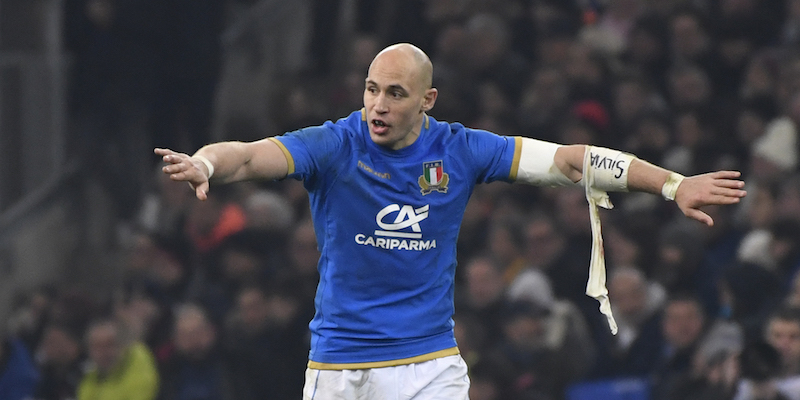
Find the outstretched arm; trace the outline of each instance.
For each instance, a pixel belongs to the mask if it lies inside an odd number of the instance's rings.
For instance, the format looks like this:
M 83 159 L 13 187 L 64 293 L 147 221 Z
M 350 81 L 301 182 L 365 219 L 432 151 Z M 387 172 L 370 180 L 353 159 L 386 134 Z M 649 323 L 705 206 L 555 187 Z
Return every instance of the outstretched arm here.
M 270 139 L 264 139 L 253 142 L 221 142 L 205 146 L 199 150 L 192 156 L 167 149 L 158 148 L 154 150 L 155 154 L 160 155 L 167 164 L 162 169 L 172 180 L 188 182 L 194 189 L 198 199 L 205 200 L 209 189 L 209 177 L 216 182 L 226 183 L 254 179 L 278 179 L 286 177 L 289 168 L 287 159 L 280 147 Z M 210 164 L 211 170 L 206 163 Z
M 675 194 L 675 200 L 681 210 L 686 216 L 697 220 L 711 226 L 713 222 L 712 218 L 699 208 L 709 205 L 725 205 L 738 203 L 746 194 L 744 188 L 744 182 L 738 179 L 741 174 L 737 171 L 718 171 L 709 173 L 686 177 L 679 185 Z M 646 192 L 660 195 L 663 187 L 672 172 L 640 159 L 634 159 L 628 169 L 627 186 L 629 190 Z M 569 145 L 559 147 L 555 154 L 554 163 L 563 174 L 575 183 L 583 177 L 583 162 L 586 145 Z

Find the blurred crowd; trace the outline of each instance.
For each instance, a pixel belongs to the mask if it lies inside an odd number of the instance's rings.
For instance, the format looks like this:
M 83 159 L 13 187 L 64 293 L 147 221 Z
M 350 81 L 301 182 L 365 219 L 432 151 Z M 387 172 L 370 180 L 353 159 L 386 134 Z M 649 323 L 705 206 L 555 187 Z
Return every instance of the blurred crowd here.
M 644 193 L 611 194 L 616 209 L 602 212 L 609 294 L 620 332 L 612 336 L 595 300 L 584 295 L 592 235 L 583 188 L 535 188 L 499 183 L 478 186 L 467 209 L 459 237 L 455 326 L 459 347 L 470 368 L 472 400 L 582 400 L 580 387 L 589 382 L 639 382 L 652 400 L 729 399 L 800 400 L 800 178 L 798 167 L 800 115 L 800 0 L 455 0 L 353 1 L 355 17 L 350 34 L 338 36 L 342 1 L 311 1 L 309 60 L 283 79 L 264 113 L 274 119 L 277 132 L 247 131 L 247 121 L 231 125 L 225 139 L 252 140 L 342 117 L 362 107 L 363 80 L 372 57 L 387 44 L 414 42 L 432 57 L 439 98 L 430 116 L 500 133 L 568 143 L 588 143 L 621 149 L 685 175 L 726 168 L 742 171 L 749 197 L 736 206 L 707 208 L 716 223 L 710 228 L 685 218 L 674 204 Z M 121 283 L 95 292 L 56 284 L 21 294 L 0 346 L 0 399 L 293 399 L 301 395 L 319 256 L 302 181 L 252 182 L 212 187 L 208 201 L 198 202 L 189 189 L 164 177 L 154 156 L 143 167 L 142 183 L 134 186 L 125 166 L 128 134 L 143 140 L 145 152 L 156 146 L 191 152 L 207 141 L 222 57 L 218 38 L 232 10 L 247 10 L 255 1 L 191 0 L 66 0 L 66 39 L 75 60 L 69 112 L 78 154 L 85 151 L 116 201 L 117 217 L 128 233 L 119 236 Z

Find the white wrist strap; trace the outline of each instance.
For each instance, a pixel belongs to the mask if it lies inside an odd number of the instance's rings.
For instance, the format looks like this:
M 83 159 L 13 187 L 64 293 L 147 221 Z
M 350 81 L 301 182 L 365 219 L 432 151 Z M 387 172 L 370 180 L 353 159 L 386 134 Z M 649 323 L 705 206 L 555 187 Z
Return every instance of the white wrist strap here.
M 206 158 L 202 156 L 198 155 L 191 156 L 197 159 L 204 163 L 207 168 L 208 172 L 208 174 L 207 178 L 209 179 L 213 176 L 214 172 L 214 167 L 212 163 Z
M 681 184 L 685 177 L 677 173 L 673 172 L 670 173 L 661 189 L 661 193 L 663 197 L 667 200 L 672 201 L 674 200 L 679 186 Z

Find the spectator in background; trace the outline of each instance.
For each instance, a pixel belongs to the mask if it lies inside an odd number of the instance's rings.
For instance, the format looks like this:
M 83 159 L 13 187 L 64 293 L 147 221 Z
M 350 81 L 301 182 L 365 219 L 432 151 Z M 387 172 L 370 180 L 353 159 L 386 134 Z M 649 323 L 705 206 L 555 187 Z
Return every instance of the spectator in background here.
M 247 222 L 246 215 L 242 206 L 231 198 L 216 198 L 209 202 L 195 202 L 191 204 L 186 223 L 184 233 L 191 241 L 194 251 L 200 255 L 207 255 L 218 248 L 226 238 L 245 229 Z
M 782 218 L 770 225 L 770 235 L 771 239 L 768 247 L 770 259 L 774 262 L 775 268 L 775 273 L 784 284 L 781 288 L 782 292 L 788 291 L 791 281 L 797 276 L 800 271 L 800 221 Z
M 630 33 L 638 17 L 643 13 L 646 8 L 641 2 L 634 0 L 611 0 L 607 3 L 606 8 L 598 20 L 591 24 L 587 24 L 579 34 L 582 41 L 587 42 L 593 47 L 601 51 L 605 54 L 612 56 L 619 55 L 628 45 Z
M 313 304 L 318 278 L 317 264 L 320 256 L 313 224 L 311 220 L 308 219 L 297 222 L 289 235 L 288 252 L 287 257 L 288 261 L 279 272 L 286 281 L 293 281 L 299 286 L 298 293 L 299 298 L 308 303 L 308 308 Z M 309 312 L 313 315 L 313 309 Z
M 91 324 L 87 329 L 86 336 L 86 343 L 89 360 L 91 365 L 79 385 L 76 400 L 155 400 L 157 395 L 159 386 L 159 376 L 155 361 L 151 352 L 143 343 L 130 340 L 129 334 L 119 323 L 112 320 L 101 320 Z
M 468 79 L 477 84 L 492 82 L 498 85 L 498 88 L 513 105 L 519 98 L 521 88 L 519 83 L 523 81 L 527 73 L 528 65 L 527 61 L 511 47 L 511 33 L 507 21 L 495 14 L 481 13 L 475 15 L 468 19 L 465 25 L 466 40 L 469 45 L 466 49 L 466 62 L 461 66 L 468 75 Z
M 656 111 L 665 107 L 664 100 L 651 86 L 645 78 L 633 73 L 618 78 L 611 90 L 611 96 L 612 124 L 608 132 L 609 138 L 605 139 L 613 143 L 619 143 L 634 132 L 636 122 L 640 116 L 648 112 Z
M 501 312 L 506 305 L 505 290 L 506 286 L 503 277 L 503 272 L 493 259 L 483 256 L 475 256 L 465 267 L 465 291 L 459 293 L 456 308 L 460 314 L 470 314 L 480 324 L 486 340 L 485 346 L 494 345 L 501 337 L 502 332 L 501 323 Z
M 44 335 L 37 351 L 37 363 L 42 375 L 34 396 L 35 400 L 65 400 L 74 399 L 83 374 L 82 364 L 84 360 L 84 354 L 81 339 L 81 335 L 75 328 L 69 327 L 65 324 L 51 323 L 45 328 Z
M 770 314 L 780 303 L 783 297 L 783 291 L 777 275 L 757 265 L 745 263 L 729 267 L 720 278 L 719 282 L 720 304 L 719 316 L 736 322 L 743 328 L 745 336 L 749 339 L 761 338 L 763 330 L 763 326 Z
M 679 64 L 672 67 L 667 73 L 667 91 L 669 104 L 674 111 L 691 111 L 702 113 L 709 121 L 719 121 L 720 111 L 711 81 L 708 72 L 694 64 Z M 728 143 L 717 142 L 717 147 L 722 147 Z M 723 131 L 714 127 L 713 132 Z
M 175 313 L 173 336 L 174 352 L 160 367 L 162 382 L 160 389 L 159 400 L 231 400 L 236 399 L 233 395 L 230 372 L 219 350 L 216 329 L 200 307 L 193 305 L 182 305 Z
M 776 379 L 780 372 L 780 356 L 777 350 L 766 342 L 758 340 L 745 346 L 740 357 L 742 379 L 738 387 L 734 400 L 747 400 L 751 399 L 766 400 L 793 400 L 800 398 L 799 391 L 787 392 L 778 386 Z
M 468 312 L 459 312 L 454 315 L 454 334 L 456 339 L 459 344 L 459 348 L 464 359 L 468 366 L 472 366 L 483 361 L 487 350 L 487 342 L 486 333 L 483 322 L 474 315 Z M 493 342 L 500 339 L 492 338 Z
M 794 277 L 790 283 L 789 290 L 784 301 L 785 305 L 789 307 L 800 308 L 800 273 Z
M 114 305 L 114 317 L 126 330 L 126 339 L 135 342 L 139 342 L 158 355 L 161 349 L 169 340 L 171 316 L 171 309 L 166 307 L 165 303 L 159 303 L 149 292 L 122 292 L 122 298 L 117 300 Z
M 523 248 L 522 225 L 519 221 L 519 215 L 514 215 L 495 221 L 488 228 L 488 234 L 486 240 L 487 251 L 500 267 L 503 273 L 503 279 L 506 285 L 511 283 L 525 267 L 525 260 L 522 254 Z
M 572 268 L 580 255 L 568 252 L 567 245 L 567 239 L 563 231 L 557 227 L 553 217 L 543 212 L 534 211 L 523 228 L 526 269 L 534 269 L 542 272 L 550 279 L 555 297 L 567 299 L 571 301 L 585 297 L 584 290 L 578 289 L 579 293 L 574 290 L 577 285 L 586 278 L 586 271 L 582 269 L 579 273 L 576 268 Z M 578 282 L 574 282 L 574 278 L 578 278 Z
M 502 394 L 506 386 L 506 378 L 503 373 L 488 362 L 480 362 L 470 367 L 470 379 L 469 400 L 499 400 L 503 399 Z
M 298 289 L 284 282 L 273 282 L 268 290 L 255 286 L 247 286 L 240 291 L 237 297 L 237 305 L 228 323 L 224 346 L 225 356 L 229 363 L 233 380 L 234 398 L 242 400 L 274 398 L 291 398 L 302 391 L 304 380 L 304 372 L 309 347 L 306 315 L 300 315 L 300 304 L 296 297 Z
M 700 302 L 695 298 L 687 296 L 675 296 L 667 301 L 661 322 L 662 333 L 664 341 L 656 358 L 651 361 L 650 368 L 653 379 L 653 389 L 654 399 L 660 400 L 666 398 L 669 389 L 675 385 L 691 370 L 693 357 L 699 343 L 706 329 L 706 315 Z
M 570 97 L 573 102 L 592 100 L 602 102 L 606 105 L 609 98 L 609 86 L 607 83 L 610 76 L 610 70 L 604 57 L 598 52 L 588 46 L 576 43 L 572 45 L 569 51 L 564 70 L 571 85 L 570 90 Z
M 58 294 L 54 288 L 46 286 L 41 286 L 19 296 L 18 304 L 9 317 L 5 327 L 9 335 L 21 340 L 25 347 L 29 349 L 34 349 L 40 341 L 51 311 L 57 299 Z
M 637 19 L 628 34 L 628 43 L 624 52 L 619 58 L 625 68 L 641 75 L 642 79 L 658 91 L 664 93 L 667 86 L 665 81 L 666 73 L 670 65 L 669 33 L 666 18 L 650 13 Z
M 154 179 L 151 190 L 144 195 L 136 219 L 136 227 L 145 233 L 173 241 L 181 239 L 183 234 L 182 230 L 186 220 L 189 208 L 187 201 L 192 199 L 186 195 L 186 191 L 171 185 L 171 181 L 160 174 Z
M 666 388 L 668 394 L 664 397 L 674 400 L 730 400 L 737 390 L 740 377 L 740 370 L 739 355 L 742 350 L 744 339 L 741 328 L 736 323 L 722 322 L 717 322 L 709 331 L 702 340 L 693 356 L 691 369 L 680 378 L 674 386 Z
M 713 72 L 717 61 L 714 56 L 712 39 L 709 34 L 708 22 L 697 10 L 687 7 L 676 11 L 669 20 L 670 44 L 670 52 L 673 66 L 690 64 L 698 67 L 706 74 Z M 706 90 L 712 90 L 708 81 Z
M 648 372 L 649 365 L 659 356 L 660 346 L 663 344 L 660 325 L 666 293 L 660 285 L 649 282 L 642 272 L 632 267 L 620 267 L 610 275 L 608 288 L 613 310 L 619 329 L 618 333 L 614 338 L 614 348 L 611 352 L 615 365 L 609 373 L 614 374 L 642 375 Z
M 569 107 L 569 83 L 564 74 L 558 67 L 545 65 L 534 70 L 523 87 L 520 102 L 518 106 L 518 123 L 522 131 L 523 136 L 539 138 L 545 140 L 556 140 L 556 129 L 561 122 Z
M 800 309 L 796 308 L 781 308 L 774 312 L 765 325 L 765 340 L 777 350 L 780 356 L 780 369 L 778 376 L 781 381 L 794 386 L 800 388 Z
M 30 352 L 23 344 L 20 340 L 7 336 L 4 331 L 4 327 L 0 330 L 0 349 L 0 398 L 10 400 L 24 400 L 29 398 L 33 395 L 40 376 Z
M 272 237 L 268 238 L 253 230 L 247 229 L 227 237 L 214 252 L 211 257 L 213 261 L 209 268 L 208 275 L 196 292 L 196 299 L 205 307 L 213 321 L 223 322 L 226 315 L 235 307 L 236 299 L 240 291 L 245 287 L 260 284 L 274 278 L 279 261 L 276 255 L 277 251 L 268 251 L 265 249 L 276 249 L 280 247 Z
M 503 310 L 502 319 L 503 340 L 490 353 L 488 358 L 500 368 L 507 382 L 502 398 L 520 398 L 545 399 L 558 398 L 567 384 L 578 378 L 580 372 L 572 369 L 570 360 L 557 350 L 547 346 L 547 321 L 548 311 L 535 303 L 524 300 L 510 302 Z
M 774 285 L 775 295 L 783 297 L 792 290 L 792 282 L 800 269 L 800 223 L 789 219 L 775 217 L 776 203 L 773 193 L 764 187 L 760 192 L 765 193 L 760 196 L 764 200 L 760 203 L 751 204 L 750 212 L 769 207 L 763 211 L 771 217 L 762 229 L 754 229 L 743 240 L 738 250 L 740 259 L 745 262 L 751 263 L 773 275 L 777 281 Z
M 795 173 L 781 181 L 776 193 L 776 217 L 795 222 L 800 222 L 800 174 Z
M 699 294 L 701 285 L 699 280 L 702 257 L 702 240 L 698 232 L 684 225 L 671 225 L 660 230 L 655 259 L 655 265 L 648 271 L 655 281 L 662 285 L 670 293 L 690 293 Z
M 800 1 L 796 0 L 789 0 L 785 2 L 787 18 L 783 26 L 781 38 L 783 43 L 787 45 L 795 45 L 800 44 Z

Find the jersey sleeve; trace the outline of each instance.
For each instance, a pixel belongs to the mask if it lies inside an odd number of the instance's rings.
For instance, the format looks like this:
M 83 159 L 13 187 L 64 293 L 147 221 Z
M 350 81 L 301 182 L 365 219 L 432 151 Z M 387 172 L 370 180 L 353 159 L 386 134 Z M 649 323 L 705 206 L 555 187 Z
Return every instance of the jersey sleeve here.
M 291 132 L 270 139 L 280 147 L 287 159 L 289 166 L 288 177 L 301 180 L 306 180 L 327 169 L 330 165 L 334 156 L 341 153 L 342 139 L 340 129 L 330 122 L 326 122 L 324 125 L 306 128 Z
M 511 137 L 501 136 L 488 131 L 465 128 L 468 146 L 477 169 L 477 182 L 482 183 L 486 183 L 498 180 L 513 182 L 515 177 L 515 163 L 518 164 L 519 155 L 515 153 L 516 141 Z

